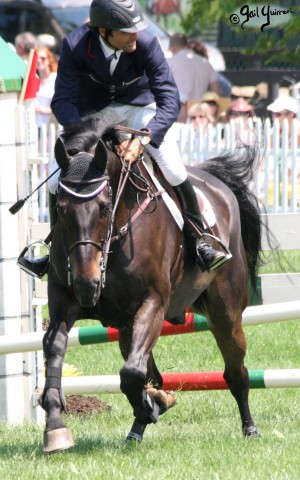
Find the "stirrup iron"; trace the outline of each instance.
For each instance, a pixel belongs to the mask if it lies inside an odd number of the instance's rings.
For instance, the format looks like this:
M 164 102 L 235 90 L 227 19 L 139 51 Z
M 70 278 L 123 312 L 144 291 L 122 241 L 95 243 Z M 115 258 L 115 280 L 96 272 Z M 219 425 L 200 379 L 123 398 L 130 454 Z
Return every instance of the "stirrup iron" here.
M 50 248 L 48 243 L 41 239 L 42 240 L 35 241 L 33 242 L 29 245 L 24 248 L 20 254 L 17 260 L 17 265 L 24 271 L 34 277 L 41 278 L 46 274 L 48 269 L 50 256 Z M 25 266 L 19 261 L 23 258 L 27 258 L 25 256 L 28 250 L 37 244 L 40 245 L 44 246 L 47 248 L 48 252 L 46 255 L 48 256 L 48 261 L 46 266 L 43 271 L 42 270 L 40 274 L 37 274 L 32 271 Z M 37 260 L 35 259 L 27 259 L 31 261 Z

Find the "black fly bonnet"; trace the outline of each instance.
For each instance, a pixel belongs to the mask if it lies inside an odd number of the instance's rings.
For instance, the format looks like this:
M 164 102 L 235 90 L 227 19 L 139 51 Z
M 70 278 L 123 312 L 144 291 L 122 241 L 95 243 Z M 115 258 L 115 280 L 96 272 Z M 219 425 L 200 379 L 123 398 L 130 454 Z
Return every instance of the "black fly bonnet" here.
M 98 169 L 92 161 L 93 159 L 93 155 L 85 152 L 81 152 L 73 157 L 68 166 L 65 170 L 62 170 L 59 178 L 59 186 L 71 195 L 81 198 L 91 198 L 99 194 L 107 185 L 107 178 L 103 176 L 103 172 Z

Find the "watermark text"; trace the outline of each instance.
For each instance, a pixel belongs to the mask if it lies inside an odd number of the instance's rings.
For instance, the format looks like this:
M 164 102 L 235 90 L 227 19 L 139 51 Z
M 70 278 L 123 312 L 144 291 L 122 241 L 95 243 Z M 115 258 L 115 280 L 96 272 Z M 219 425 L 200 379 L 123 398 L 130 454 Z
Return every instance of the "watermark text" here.
M 253 19 L 261 19 L 263 23 L 260 28 L 262 32 L 266 26 L 271 25 L 271 21 L 273 16 L 283 16 L 289 14 L 293 14 L 292 8 L 286 9 L 276 8 L 270 5 L 252 6 L 246 5 L 242 6 L 238 12 L 230 15 L 229 19 L 232 24 L 236 25 L 240 24 L 242 29 L 243 29 L 245 25 Z

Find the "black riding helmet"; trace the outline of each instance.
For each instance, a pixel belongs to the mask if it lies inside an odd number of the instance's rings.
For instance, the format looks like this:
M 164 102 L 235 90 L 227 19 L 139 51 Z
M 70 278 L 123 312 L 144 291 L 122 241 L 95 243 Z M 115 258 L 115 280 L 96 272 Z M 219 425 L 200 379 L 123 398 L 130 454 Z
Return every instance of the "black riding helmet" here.
M 102 27 L 106 29 L 119 31 L 129 33 L 135 33 L 145 29 L 148 25 L 144 17 L 142 9 L 137 0 L 93 0 L 90 9 L 90 21 L 89 23 L 90 27 L 95 28 Z

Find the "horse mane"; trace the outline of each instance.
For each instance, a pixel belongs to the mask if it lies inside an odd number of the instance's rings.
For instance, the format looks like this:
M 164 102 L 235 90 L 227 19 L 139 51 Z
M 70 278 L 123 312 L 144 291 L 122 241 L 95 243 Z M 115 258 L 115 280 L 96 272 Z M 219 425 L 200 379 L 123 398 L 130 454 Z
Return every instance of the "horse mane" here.
M 67 151 L 71 156 L 79 152 L 90 152 L 101 138 L 106 143 L 107 148 L 113 149 L 114 144 L 115 145 L 122 142 L 122 133 L 114 130 L 114 126 L 101 118 L 90 117 L 80 122 L 65 127 L 61 134 L 63 140 Z

